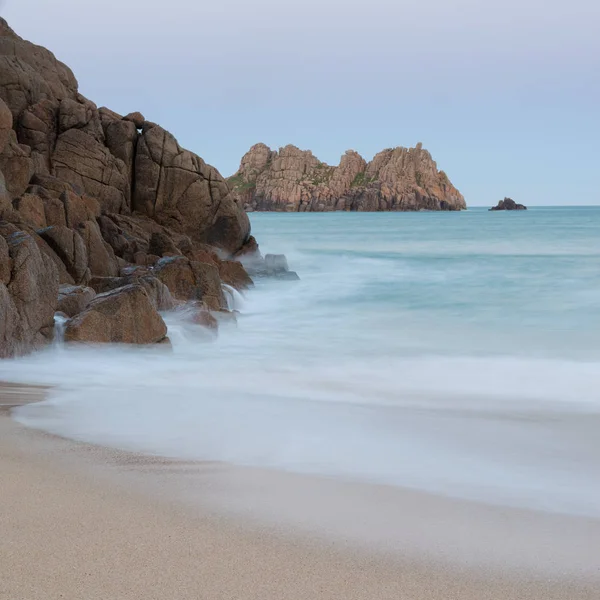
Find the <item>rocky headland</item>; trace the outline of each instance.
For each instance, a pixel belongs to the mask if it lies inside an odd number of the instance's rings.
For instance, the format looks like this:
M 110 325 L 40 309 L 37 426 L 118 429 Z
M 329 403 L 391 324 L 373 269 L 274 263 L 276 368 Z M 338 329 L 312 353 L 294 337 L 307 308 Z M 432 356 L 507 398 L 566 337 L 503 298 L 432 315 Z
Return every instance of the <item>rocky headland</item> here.
M 429 152 L 420 145 L 409 149 L 400 147 L 382 150 L 369 163 L 353 150 L 349 150 L 342 156 L 338 166 L 330 166 L 317 159 L 312 153 L 290 145 L 274 151 L 264 144 L 255 144 L 242 159 L 238 172 L 228 179 L 238 204 L 248 211 L 286 211 L 290 212 L 321 211 L 415 211 L 423 210 L 446 211 L 466 209 L 465 199 L 452 184 L 444 171 L 439 171 Z
M 195 322 L 215 324 L 210 314 L 228 310 L 223 283 L 243 290 L 253 283 L 240 261 L 247 257 L 258 274 L 273 271 L 259 253 L 256 241 L 251 237 L 249 219 L 225 179 L 197 155 L 181 147 L 173 135 L 138 112 L 122 116 L 81 96 L 74 73 L 48 50 L 22 39 L 0 18 L 0 358 L 24 353 L 47 344 L 55 335 L 55 312 L 63 312 L 66 341 L 91 342 L 157 343 L 164 341 L 168 331 L 159 312 L 188 302 L 197 307 Z
M 500 201 L 499 201 L 497 205 L 489 209 L 491 211 L 504 211 L 523 210 L 527 210 L 526 206 L 522 204 L 517 203 L 512 199 L 507 197 Z

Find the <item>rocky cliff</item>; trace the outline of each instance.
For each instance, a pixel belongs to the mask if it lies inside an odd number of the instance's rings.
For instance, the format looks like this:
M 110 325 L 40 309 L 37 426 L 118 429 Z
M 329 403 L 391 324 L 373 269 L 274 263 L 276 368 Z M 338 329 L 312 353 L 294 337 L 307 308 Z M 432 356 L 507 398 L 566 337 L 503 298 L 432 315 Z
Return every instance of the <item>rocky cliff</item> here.
M 78 341 L 158 342 L 165 334 L 158 314 L 140 314 L 163 309 L 171 285 L 179 302 L 195 302 L 200 310 L 226 310 L 221 281 L 244 288 L 250 281 L 242 266 L 227 259 L 258 252 L 255 240 L 250 235 L 249 220 L 222 176 L 198 156 L 180 146 L 173 135 L 137 112 L 122 116 L 106 108 L 100 108 L 79 93 L 75 75 L 48 50 L 21 38 L 0 18 L 0 357 L 28 351 L 48 342 L 54 334 L 54 314 L 60 301 L 68 307 L 77 325 Z M 150 336 L 139 328 L 143 321 L 154 325 Z
M 228 179 L 238 203 L 248 211 L 332 211 L 336 210 L 355 211 L 461 210 L 466 208 L 464 198 L 451 183 L 446 174 L 438 169 L 430 154 L 419 145 L 410 149 L 400 147 L 379 152 L 368 164 L 356 151 L 349 150 L 342 157 L 338 166 L 330 166 L 320 161 L 309 151 L 304 151 L 289 145 L 275 152 L 263 144 L 256 144 L 242 159 L 238 172 Z

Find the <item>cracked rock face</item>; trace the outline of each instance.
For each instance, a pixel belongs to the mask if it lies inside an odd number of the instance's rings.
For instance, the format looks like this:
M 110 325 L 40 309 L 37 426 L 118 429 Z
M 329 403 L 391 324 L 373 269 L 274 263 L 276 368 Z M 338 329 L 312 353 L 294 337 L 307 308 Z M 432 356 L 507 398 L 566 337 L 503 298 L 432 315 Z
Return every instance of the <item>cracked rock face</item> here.
M 229 251 L 240 248 L 249 237 L 250 225 L 247 216 L 235 203 L 229 187 L 217 170 L 207 164 L 197 155 L 180 147 L 173 135 L 159 126 L 145 122 L 143 132 L 138 141 L 134 170 L 135 174 L 135 192 L 133 198 L 133 209 L 153 217 L 157 222 L 186 234 L 198 241 L 213 244 Z
M 57 269 L 50 259 L 41 251 L 32 236 L 12 226 L 0 226 L 0 357 L 4 357 L 43 346 L 53 337 L 54 315 L 57 303 L 59 283 Z
M 187 235 L 193 240 L 214 245 L 230 255 L 241 249 L 249 238 L 250 226 L 246 214 L 238 207 L 228 185 L 218 172 L 193 153 L 180 147 L 173 135 L 149 121 L 139 112 L 132 112 L 124 117 L 106 108 L 99 108 L 78 92 L 78 84 L 71 70 L 46 49 L 24 40 L 14 33 L 4 20 L 0 19 L 0 158 L 0 169 L 4 175 L 4 186 L 11 199 L 23 195 L 33 177 L 53 177 L 72 188 L 75 192 L 96 198 L 103 213 L 129 214 L 135 209 L 177 232 Z
M 58 306 L 72 318 L 66 330 L 66 340 L 89 342 L 157 343 L 165 338 L 167 328 L 156 310 L 169 310 L 182 301 L 193 301 L 207 310 L 221 311 L 226 307 L 221 280 L 243 287 L 252 283 L 241 264 L 220 260 L 259 252 L 255 239 L 251 237 L 249 219 L 220 173 L 195 154 L 180 147 L 173 135 L 134 111 L 123 117 L 107 108 L 97 106 L 78 92 L 78 84 L 71 70 L 46 49 L 22 39 L 0 17 L 0 358 L 30 352 L 53 338 L 53 316 Z M 96 291 L 85 286 L 92 285 L 108 293 L 94 298 Z
M 257 144 L 243 157 L 238 172 L 228 180 L 233 189 L 237 202 L 247 210 L 301 211 L 331 211 L 335 210 L 374 211 L 459 210 L 466 208 L 464 198 L 451 183 L 443 171 L 439 171 L 431 156 L 420 144 L 410 149 L 399 147 L 382 151 L 368 163 L 355 151 L 349 150 L 342 157 L 338 166 L 334 167 L 321 162 L 309 151 L 304 151 L 289 145 L 275 152 L 263 144 Z

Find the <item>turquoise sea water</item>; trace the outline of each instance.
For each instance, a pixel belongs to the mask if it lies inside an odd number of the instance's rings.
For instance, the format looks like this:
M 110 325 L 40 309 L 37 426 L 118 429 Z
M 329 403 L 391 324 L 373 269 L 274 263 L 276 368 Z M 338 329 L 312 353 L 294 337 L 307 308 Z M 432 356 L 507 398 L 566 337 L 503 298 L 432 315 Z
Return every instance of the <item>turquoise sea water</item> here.
M 600 478 L 596 475 L 600 457 L 600 208 L 539 208 L 517 213 L 492 213 L 480 208 L 458 213 L 401 213 L 251 214 L 253 229 L 263 252 L 283 252 L 302 279 L 298 282 L 258 281 L 255 289 L 235 301 L 240 313 L 237 325 L 223 324 L 218 340 L 209 340 L 180 314 L 166 316 L 174 351 L 115 348 L 76 350 L 57 347 L 30 357 L 0 364 L 0 378 L 58 384 L 48 403 L 20 408 L 16 417 L 26 424 L 78 439 L 168 456 L 216 460 L 402 486 L 493 503 L 600 516 Z

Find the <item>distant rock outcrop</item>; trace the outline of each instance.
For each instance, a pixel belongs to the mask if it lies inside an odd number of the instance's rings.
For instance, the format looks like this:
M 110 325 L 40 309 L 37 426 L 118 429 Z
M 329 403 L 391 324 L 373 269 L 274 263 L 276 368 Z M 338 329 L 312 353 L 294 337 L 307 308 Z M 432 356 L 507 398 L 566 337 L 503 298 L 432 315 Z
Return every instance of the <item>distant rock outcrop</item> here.
M 505 199 L 500 201 L 496 206 L 489 209 L 491 211 L 502 211 L 523 210 L 527 210 L 527 207 L 525 205 L 516 203 L 515 201 L 510 198 L 503 198 Z
M 439 171 L 431 156 L 420 144 L 410 149 L 399 147 L 382 151 L 368 163 L 355 151 L 349 150 L 342 157 L 338 167 L 330 166 L 320 161 L 309 151 L 302 151 L 291 144 L 275 152 L 264 144 L 256 144 L 242 159 L 238 172 L 228 180 L 233 189 L 238 203 L 248 211 L 288 211 L 293 212 L 316 211 L 385 211 L 460 210 L 466 208 L 465 200 L 443 171 Z

